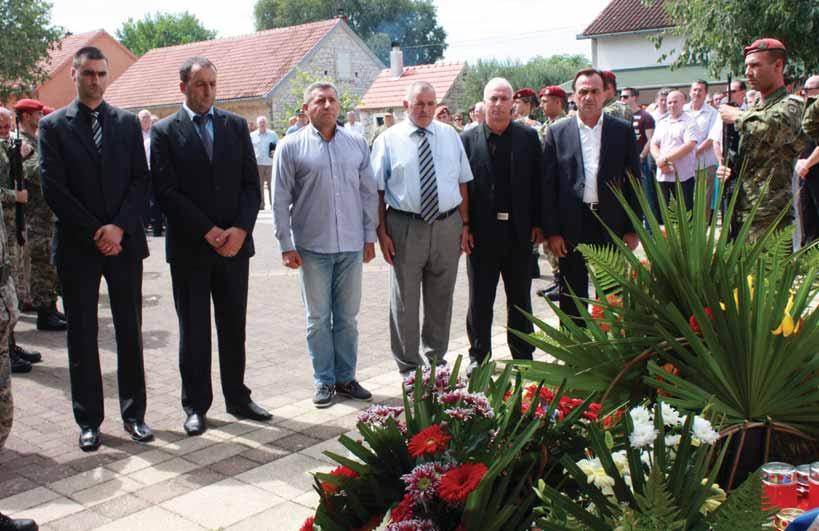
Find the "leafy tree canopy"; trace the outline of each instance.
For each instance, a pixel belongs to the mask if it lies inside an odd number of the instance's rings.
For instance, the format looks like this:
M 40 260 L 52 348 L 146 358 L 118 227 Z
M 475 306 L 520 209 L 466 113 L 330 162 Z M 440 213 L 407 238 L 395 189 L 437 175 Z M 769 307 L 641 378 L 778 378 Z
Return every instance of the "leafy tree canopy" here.
M 50 51 L 56 48 L 64 33 L 64 29 L 50 24 L 51 3 L 40 0 L 0 0 L 0 69 L 0 97 L 4 100 L 10 96 L 30 93 L 48 77 L 45 67 Z
M 216 31 L 205 28 L 196 16 L 186 11 L 181 13 L 164 13 L 146 14 L 143 20 L 135 21 L 130 17 L 116 32 L 117 38 L 136 55 L 140 56 L 152 49 L 156 48 L 201 41 L 210 40 L 216 37 Z
M 675 61 L 674 66 L 698 63 L 706 65 L 712 75 L 727 74 L 726 69 L 736 74 L 744 73 L 743 47 L 762 37 L 772 37 L 781 40 L 789 50 L 789 66 L 786 72 L 797 79 L 816 71 L 819 66 L 819 42 L 815 31 L 819 26 L 819 5 L 816 0 L 721 0 L 717 2 L 710 0 L 665 1 L 665 6 L 676 27 L 670 30 L 672 34 L 683 36 L 685 40 Z M 656 0 L 643 0 L 649 3 Z M 661 42 L 661 38 L 655 40 Z
M 388 63 L 391 41 L 399 41 L 404 50 L 404 65 L 426 64 L 432 63 L 441 58 L 446 47 L 446 31 L 438 24 L 436 8 L 431 0 L 337 0 L 331 3 L 324 0 L 257 0 L 254 9 L 256 31 L 329 19 L 341 13 L 347 16 L 349 24 L 383 62 Z
M 489 80 L 495 77 L 502 77 L 507 79 L 516 90 L 525 87 L 530 87 L 538 91 L 540 87 L 551 85 L 557 85 L 573 78 L 577 71 L 590 66 L 588 59 L 582 55 L 554 55 L 547 58 L 538 56 L 524 63 L 518 60 L 500 60 L 496 59 L 484 60 L 479 60 L 473 65 L 469 65 L 465 71 L 465 93 L 460 103 L 462 107 L 466 108 L 483 99 L 483 88 Z

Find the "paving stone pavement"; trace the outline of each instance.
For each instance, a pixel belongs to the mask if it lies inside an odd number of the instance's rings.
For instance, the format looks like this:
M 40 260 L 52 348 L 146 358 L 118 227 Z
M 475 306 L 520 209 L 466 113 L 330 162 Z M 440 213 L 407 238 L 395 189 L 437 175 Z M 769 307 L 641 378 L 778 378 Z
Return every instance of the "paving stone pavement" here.
M 310 473 L 334 468 L 322 451 L 339 448 L 336 436 L 354 430 L 357 414 L 369 404 L 337 400 L 333 406 L 319 411 L 312 406 L 312 379 L 304 332 L 305 320 L 297 273 L 282 267 L 273 237 L 270 210 L 261 211 L 255 232 L 257 255 L 252 259 L 248 315 L 246 380 L 255 400 L 272 411 L 274 418 L 270 423 L 244 421 L 227 414 L 220 390 L 217 356 L 213 360 L 214 403 L 208 415 L 210 429 L 201 437 L 186 437 L 182 428 L 183 414 L 179 401 L 178 332 L 162 238 L 149 238 L 151 257 L 145 261 L 143 291 L 143 333 L 148 399 L 147 421 L 155 431 L 156 440 L 149 444 L 136 444 L 125 434 L 119 421 L 113 327 L 104 281 L 99 303 L 99 339 L 107 417 L 101 428 L 103 445 L 97 453 L 85 454 L 77 448 L 78 431 L 71 412 L 64 333 L 36 332 L 33 314 L 23 314 L 15 333 L 19 344 L 41 351 L 44 359 L 30 374 L 14 376 L 15 419 L 12 433 L 0 457 L 0 513 L 36 519 L 44 531 L 157 529 L 172 530 L 228 529 L 233 530 L 296 530 L 317 504 Z M 398 403 L 401 381 L 389 350 L 388 311 L 388 266 L 379 255 L 365 269 L 360 325 L 358 380 L 373 393 L 376 403 Z M 467 351 L 465 323 L 468 296 L 465 263 L 462 258 L 455 296 L 448 360 Z M 495 308 L 494 338 L 496 357 L 508 357 L 505 338 L 505 297 L 500 286 Z M 545 303 L 535 297 L 535 314 L 553 321 L 554 317 Z M 547 283 L 535 280 L 534 290 Z M 541 268 L 548 272 L 548 264 L 541 259 Z

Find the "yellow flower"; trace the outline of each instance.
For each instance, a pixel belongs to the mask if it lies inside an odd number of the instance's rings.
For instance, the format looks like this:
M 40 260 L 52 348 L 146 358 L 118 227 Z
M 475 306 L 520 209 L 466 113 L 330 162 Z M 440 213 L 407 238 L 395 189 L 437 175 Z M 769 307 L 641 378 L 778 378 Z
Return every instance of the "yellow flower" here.
M 715 483 L 711 487 L 711 496 L 705 500 L 700 509 L 700 513 L 704 515 L 717 509 L 727 498 L 727 493 Z M 702 481 L 703 486 L 707 483 L 707 478 Z
M 791 292 L 782 320 L 777 328 L 772 331 L 772 335 L 782 335 L 785 337 L 789 337 L 799 332 L 801 328 L 802 318 L 796 323 L 791 314 L 794 303 L 793 292 Z

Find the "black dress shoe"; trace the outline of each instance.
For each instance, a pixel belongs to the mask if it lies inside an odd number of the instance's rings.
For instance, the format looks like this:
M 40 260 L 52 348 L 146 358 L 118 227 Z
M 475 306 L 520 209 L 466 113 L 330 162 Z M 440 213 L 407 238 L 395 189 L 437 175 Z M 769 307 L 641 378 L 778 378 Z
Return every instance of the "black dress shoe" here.
M 96 451 L 100 445 L 99 428 L 81 428 L 79 439 L 79 446 L 82 451 L 87 452 Z
M 60 319 L 58 315 L 49 309 L 45 310 L 38 310 L 37 324 L 36 325 L 38 330 L 47 331 L 64 331 L 67 327 L 66 321 Z
M 31 363 L 19 357 L 13 352 L 11 352 L 10 360 L 11 368 L 11 372 L 15 374 L 19 374 L 31 372 L 32 368 Z
M 200 435 L 206 431 L 207 427 L 205 414 L 194 412 L 189 414 L 183 425 L 186 433 L 190 436 Z
M 42 361 L 42 357 L 41 353 L 34 351 L 27 351 L 18 345 L 14 344 L 13 349 L 17 357 L 32 364 L 38 363 Z
M 14 519 L 0 513 L 0 531 L 38 531 L 38 526 L 34 520 L 28 519 Z
M 142 421 L 124 421 L 124 430 L 131 435 L 132 440 L 139 442 L 148 442 L 154 440 L 154 435 L 150 427 Z
M 266 410 L 254 402 L 252 401 L 240 406 L 227 406 L 227 412 L 235 416 L 248 419 L 260 421 L 266 421 L 272 419 L 272 415 Z

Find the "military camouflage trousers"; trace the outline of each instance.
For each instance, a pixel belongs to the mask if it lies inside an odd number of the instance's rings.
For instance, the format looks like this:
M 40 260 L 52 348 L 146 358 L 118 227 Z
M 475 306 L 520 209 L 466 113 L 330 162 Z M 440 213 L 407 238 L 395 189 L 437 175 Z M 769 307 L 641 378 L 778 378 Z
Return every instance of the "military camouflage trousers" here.
M 29 285 L 31 270 L 31 258 L 27 245 L 23 246 L 18 245 L 15 231 L 12 230 L 7 233 L 7 251 L 11 265 L 13 277 L 17 293 L 18 301 L 25 303 L 31 303 L 31 297 Z
M 57 300 L 57 292 L 58 280 L 56 269 L 51 261 L 52 231 L 50 221 L 43 226 L 38 223 L 33 223 L 28 226 L 28 238 L 27 245 L 31 258 L 31 270 L 29 287 L 32 301 L 35 308 L 51 308 Z
M 8 337 L 17 319 L 17 297 L 12 279 L 8 279 L 0 289 L 0 448 L 2 448 L 11 430 L 13 419 L 13 405 L 11 384 L 10 361 L 8 343 Z

